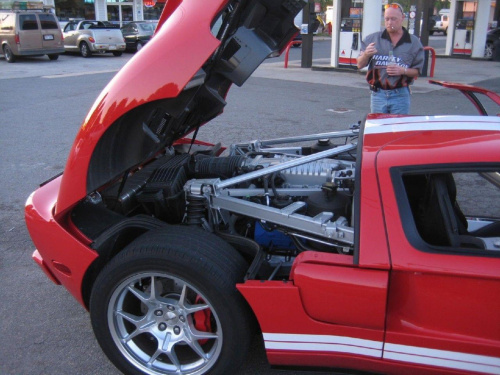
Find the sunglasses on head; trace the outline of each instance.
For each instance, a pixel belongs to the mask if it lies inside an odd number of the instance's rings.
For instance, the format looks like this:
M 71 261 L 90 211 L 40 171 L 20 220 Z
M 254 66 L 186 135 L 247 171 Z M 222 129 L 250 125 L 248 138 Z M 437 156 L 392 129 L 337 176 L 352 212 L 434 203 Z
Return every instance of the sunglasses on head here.
M 385 9 L 391 8 L 398 9 L 404 14 L 403 9 L 401 5 L 397 3 L 390 3 L 392 4 L 387 4 L 385 5 Z

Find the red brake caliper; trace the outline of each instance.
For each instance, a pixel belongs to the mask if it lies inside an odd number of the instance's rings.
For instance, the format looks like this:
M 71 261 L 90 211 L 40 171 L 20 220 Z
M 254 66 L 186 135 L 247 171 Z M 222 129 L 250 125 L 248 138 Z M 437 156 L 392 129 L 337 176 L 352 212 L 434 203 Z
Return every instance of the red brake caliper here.
M 211 315 L 210 309 L 205 309 L 195 312 L 193 315 L 195 322 L 195 326 L 198 331 L 207 332 L 212 332 Z M 196 304 L 202 303 L 203 304 L 205 303 L 202 298 L 198 295 L 196 298 L 195 303 Z M 206 343 L 208 339 L 199 340 L 199 343 L 202 345 Z

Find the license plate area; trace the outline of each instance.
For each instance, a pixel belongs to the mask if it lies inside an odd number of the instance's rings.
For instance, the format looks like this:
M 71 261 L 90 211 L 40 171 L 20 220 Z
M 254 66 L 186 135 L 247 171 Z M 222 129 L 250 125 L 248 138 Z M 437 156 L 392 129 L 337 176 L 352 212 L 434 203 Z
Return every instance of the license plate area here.
M 48 41 L 49 40 L 54 40 L 54 35 L 52 34 L 45 34 L 44 36 L 43 34 L 43 39 Z
M 110 45 L 109 48 L 109 50 L 116 50 L 117 49 L 116 45 Z

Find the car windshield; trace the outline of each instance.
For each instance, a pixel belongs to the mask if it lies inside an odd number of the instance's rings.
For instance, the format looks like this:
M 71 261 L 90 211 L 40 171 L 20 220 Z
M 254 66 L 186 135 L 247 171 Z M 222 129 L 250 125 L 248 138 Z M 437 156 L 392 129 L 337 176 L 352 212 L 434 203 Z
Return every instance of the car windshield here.
M 154 23 L 147 23 L 143 24 L 139 24 L 140 29 L 143 31 L 150 32 L 154 32 L 155 28 L 156 28 L 156 24 Z

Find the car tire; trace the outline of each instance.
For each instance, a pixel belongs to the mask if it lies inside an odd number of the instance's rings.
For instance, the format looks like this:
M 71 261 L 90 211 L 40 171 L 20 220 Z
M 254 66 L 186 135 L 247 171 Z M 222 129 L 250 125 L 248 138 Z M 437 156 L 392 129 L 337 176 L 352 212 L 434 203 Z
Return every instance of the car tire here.
M 91 53 L 90 48 L 86 42 L 81 42 L 79 46 L 80 53 L 82 57 L 86 58 L 91 57 L 92 54 Z
M 123 53 L 121 52 L 115 51 L 117 52 L 112 52 L 113 55 L 117 57 L 122 56 Z
M 144 44 L 140 41 L 138 41 L 136 45 L 136 51 L 140 51 L 144 46 Z
M 5 58 L 8 63 L 12 63 L 16 61 L 16 58 L 12 51 L 8 45 L 4 45 L 3 49 L 3 53 Z
M 433 35 L 434 33 L 433 29 L 432 31 L 431 29 L 429 32 L 429 35 Z
M 448 28 L 446 28 L 443 32 L 444 35 L 447 36 Z
M 232 373 L 243 361 L 248 351 L 252 334 L 252 315 L 244 299 L 235 287 L 236 283 L 241 282 L 248 266 L 239 253 L 227 243 L 215 235 L 194 227 L 171 226 L 147 233 L 134 241 L 108 263 L 99 275 L 93 286 L 90 302 L 90 313 L 94 333 L 103 351 L 119 370 L 126 374 L 225 374 Z
M 58 60 L 59 56 L 59 54 L 48 54 L 48 58 L 53 61 Z

